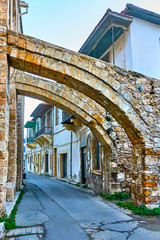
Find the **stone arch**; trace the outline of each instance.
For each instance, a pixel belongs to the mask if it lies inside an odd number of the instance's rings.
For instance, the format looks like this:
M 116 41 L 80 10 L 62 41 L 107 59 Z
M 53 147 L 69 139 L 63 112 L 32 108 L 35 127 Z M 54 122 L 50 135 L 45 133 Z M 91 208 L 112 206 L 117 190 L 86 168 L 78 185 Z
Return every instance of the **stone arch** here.
M 146 136 L 147 130 L 148 130 L 145 122 L 134 107 L 132 101 L 134 102 L 134 98 L 126 93 L 124 97 L 122 86 L 118 80 L 122 78 L 122 74 L 107 63 L 96 59 L 61 48 L 31 37 L 9 31 L 8 34 L 8 52 L 10 59 L 11 65 L 15 68 L 48 78 L 58 81 L 73 88 L 83 93 L 91 98 L 101 105 L 114 116 L 121 126 L 122 125 L 133 144 L 139 139 L 143 142 L 147 141 Z M 125 71 L 124 75 L 128 75 Z
M 15 84 L 16 89 L 18 94 L 21 95 L 30 96 L 44 101 L 48 103 L 56 106 L 74 116 L 81 121 L 84 125 L 88 126 L 97 137 L 102 143 L 103 145 L 107 145 L 108 148 L 111 148 L 114 144 L 113 140 L 109 137 L 107 133 L 105 127 L 104 129 L 102 125 L 99 124 L 103 121 L 105 122 L 105 120 L 102 115 L 98 119 L 97 115 L 98 115 L 94 109 L 93 115 L 92 113 L 93 109 L 91 105 L 90 106 L 88 102 L 83 102 L 83 97 L 86 100 L 85 96 L 82 96 L 84 94 L 80 94 L 79 98 L 80 97 L 82 101 L 78 104 L 78 97 L 74 102 L 74 97 L 77 97 L 73 95 L 72 90 L 69 91 L 69 87 L 68 90 L 68 95 L 65 91 L 63 95 L 63 86 L 52 81 L 52 82 L 45 80 L 41 78 L 41 79 L 28 74 L 22 73 L 18 74 L 17 73 Z M 86 105 L 86 110 L 81 107 L 81 102 Z
M 56 82 L 47 80 L 48 79 L 39 78 L 29 74 L 21 72 L 16 73 L 16 87 L 18 91 L 24 90 L 28 87 L 34 87 L 34 92 L 41 91 L 42 89 L 47 91 L 47 94 L 51 97 L 50 93 L 54 93 L 54 95 L 60 97 L 61 101 L 66 100 L 71 103 L 75 105 L 77 109 L 85 111 L 86 114 L 92 117 L 94 122 L 101 124 L 103 129 L 105 133 L 109 134 L 113 142 L 111 152 L 112 152 L 107 164 L 106 161 L 108 160 L 106 159 L 103 165 L 108 164 L 108 175 L 111 174 L 111 175 L 115 174 L 115 164 L 117 164 L 117 175 L 119 170 L 124 171 L 125 164 L 127 169 L 126 159 L 126 155 L 130 157 L 127 161 L 129 166 L 131 164 L 131 156 L 129 156 L 129 152 L 131 152 L 131 147 L 125 152 L 123 149 L 124 143 L 129 141 L 128 140 L 127 136 L 121 126 L 117 122 L 113 120 L 108 122 L 105 117 L 106 117 L 106 112 L 104 108 L 98 104 L 93 100 L 83 94 L 64 85 Z M 123 142 L 119 143 L 114 146 L 117 139 L 121 138 L 123 135 Z M 114 190 L 117 191 L 113 185 L 118 186 L 119 183 L 113 183 L 116 181 L 112 181 L 112 185 Z M 118 167 L 123 164 L 123 169 Z M 110 129 L 114 132 L 109 133 Z M 110 186 L 109 191 L 113 188 Z M 115 159 L 116 161 L 118 163 L 115 163 Z M 113 164 L 114 162 L 114 166 L 112 166 Z M 110 181 L 111 183 L 111 176 Z M 103 146 L 104 148 L 104 143 Z M 104 165 L 103 168 L 104 170 Z M 122 155 L 123 152 L 123 156 Z M 123 157 L 123 161 L 122 160 Z

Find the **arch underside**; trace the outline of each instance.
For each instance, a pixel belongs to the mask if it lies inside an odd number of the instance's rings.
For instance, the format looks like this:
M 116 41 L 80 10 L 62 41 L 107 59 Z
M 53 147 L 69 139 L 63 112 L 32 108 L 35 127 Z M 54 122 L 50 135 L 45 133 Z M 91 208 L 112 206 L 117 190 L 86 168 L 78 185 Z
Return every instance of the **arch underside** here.
M 50 92 L 50 93 L 46 90 L 31 86 L 19 83 L 16 83 L 16 88 L 19 95 L 27 96 L 38 99 L 44 101 L 61 109 L 72 115 L 82 122 L 85 125 L 91 129 L 91 130 L 103 145 L 109 148 L 112 148 L 113 144 L 112 140 L 111 139 L 101 125 L 97 123 L 95 119 L 94 119 L 86 113 L 86 112 L 79 108 L 75 105 L 68 101 L 60 97 L 55 94 Z

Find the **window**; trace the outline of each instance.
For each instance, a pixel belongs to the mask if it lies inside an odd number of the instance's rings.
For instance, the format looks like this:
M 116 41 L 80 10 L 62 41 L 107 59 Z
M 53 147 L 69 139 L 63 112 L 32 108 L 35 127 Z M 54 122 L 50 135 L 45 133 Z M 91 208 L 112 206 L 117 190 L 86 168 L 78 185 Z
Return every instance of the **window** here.
M 55 116 L 56 120 L 55 118 L 55 125 L 59 125 L 59 110 L 56 106 Z
M 28 138 L 31 138 L 31 129 L 28 129 Z
M 99 170 L 100 170 L 100 144 L 98 140 L 96 138 L 96 169 Z
M 52 125 L 52 116 L 51 112 L 52 114 L 51 109 L 47 114 L 47 127 L 51 127 Z
M 100 170 L 101 168 L 101 153 L 102 155 L 101 151 L 102 153 L 101 145 L 98 140 L 94 137 L 93 136 L 92 143 L 92 170 Z
M 37 122 L 37 131 L 39 131 L 39 122 Z

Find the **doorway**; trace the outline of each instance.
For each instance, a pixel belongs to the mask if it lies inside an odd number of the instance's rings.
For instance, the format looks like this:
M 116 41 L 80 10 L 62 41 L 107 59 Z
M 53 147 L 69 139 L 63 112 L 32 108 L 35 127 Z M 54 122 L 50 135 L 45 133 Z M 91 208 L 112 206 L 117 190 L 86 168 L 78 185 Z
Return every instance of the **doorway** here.
M 87 177 L 87 169 L 86 154 L 86 147 L 82 147 L 84 148 L 81 148 L 81 183 L 84 184 L 86 183 Z
M 67 153 L 63 153 L 65 154 L 61 154 L 61 177 L 63 178 L 67 178 Z
M 48 174 L 48 153 L 46 153 L 45 156 L 45 173 Z
M 57 177 L 57 148 L 54 148 L 53 151 L 54 152 L 53 157 L 53 176 Z

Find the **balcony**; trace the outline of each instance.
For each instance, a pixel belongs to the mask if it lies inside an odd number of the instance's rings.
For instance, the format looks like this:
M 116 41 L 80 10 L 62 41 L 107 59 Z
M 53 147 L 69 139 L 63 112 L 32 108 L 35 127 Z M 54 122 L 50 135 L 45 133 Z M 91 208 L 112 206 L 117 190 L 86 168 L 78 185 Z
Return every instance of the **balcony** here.
M 27 138 L 27 147 L 31 149 L 36 148 L 36 142 L 34 140 L 36 139 L 32 137 L 33 138 Z
M 52 128 L 50 127 L 45 127 L 39 130 L 39 131 L 35 133 L 35 138 L 39 137 L 39 136 L 44 134 L 51 135 L 52 133 Z
M 50 127 L 45 127 L 39 130 L 39 131 L 35 133 L 35 142 L 39 144 L 41 147 L 45 145 L 49 145 L 52 144 L 52 128 Z
M 35 138 L 33 137 L 31 138 L 27 138 L 27 143 L 33 143 Z

